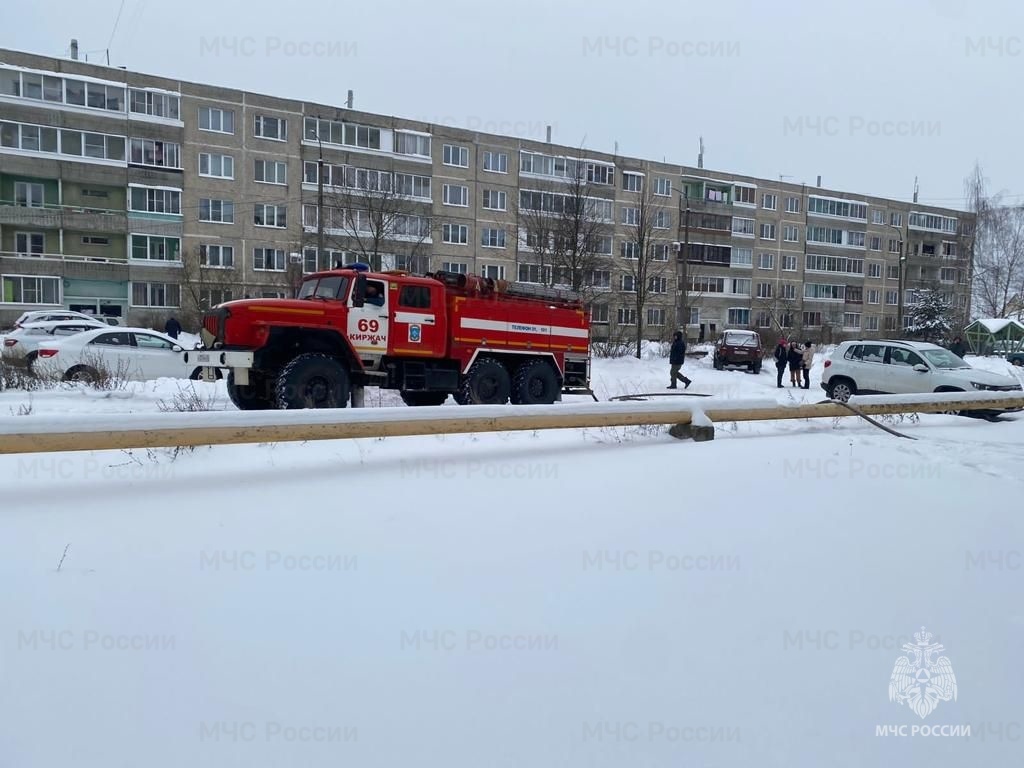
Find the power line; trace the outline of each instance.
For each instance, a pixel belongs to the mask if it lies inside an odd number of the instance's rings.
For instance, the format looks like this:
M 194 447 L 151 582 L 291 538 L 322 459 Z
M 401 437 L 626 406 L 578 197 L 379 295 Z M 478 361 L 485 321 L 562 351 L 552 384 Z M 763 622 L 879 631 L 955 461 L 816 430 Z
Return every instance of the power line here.
M 115 36 L 117 29 L 125 4 L 125 0 L 121 0 L 120 6 L 116 16 L 115 20 L 108 44 L 107 48 L 108 52 L 111 46 Z

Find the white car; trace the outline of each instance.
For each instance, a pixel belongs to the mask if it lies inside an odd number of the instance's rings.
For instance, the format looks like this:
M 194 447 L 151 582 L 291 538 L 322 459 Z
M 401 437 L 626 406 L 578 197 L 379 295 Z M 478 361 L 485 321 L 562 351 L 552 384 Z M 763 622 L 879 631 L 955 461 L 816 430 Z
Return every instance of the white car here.
M 854 394 L 906 394 L 966 391 L 1022 391 L 1021 383 L 1008 376 L 974 368 L 962 359 L 946 349 L 931 343 L 889 340 L 860 340 L 841 343 L 824 363 L 821 385 L 831 399 L 846 402 Z
M 25 325 L 46 322 L 87 320 L 114 326 L 121 324 L 116 318 L 100 315 L 95 315 L 69 310 L 37 310 L 23 313 L 14 324 L 15 330 Z
M 3 342 L 2 353 L 4 362 L 13 365 L 31 367 L 39 346 L 44 343 L 56 341 L 64 337 L 87 331 L 110 328 L 104 323 L 93 320 L 64 320 L 66 321 L 28 323 L 5 335 Z
M 203 370 L 194 364 L 186 363 L 183 346 L 169 336 L 144 328 L 113 328 L 86 331 L 57 341 L 40 345 L 34 367 L 36 371 L 60 376 L 63 380 L 92 382 L 108 376 L 123 380 L 141 381 L 166 377 L 199 379 Z

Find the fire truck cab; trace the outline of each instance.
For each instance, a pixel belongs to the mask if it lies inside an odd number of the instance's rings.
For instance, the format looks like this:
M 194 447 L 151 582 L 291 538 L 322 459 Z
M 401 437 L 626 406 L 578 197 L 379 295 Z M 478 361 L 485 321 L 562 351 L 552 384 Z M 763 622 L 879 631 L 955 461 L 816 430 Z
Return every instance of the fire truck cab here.
M 512 284 L 472 275 L 440 272 L 418 277 L 402 272 L 371 272 L 364 264 L 307 275 L 293 299 L 240 300 L 219 305 L 205 314 L 201 334 L 204 348 L 188 352 L 189 360 L 207 369 L 207 379 L 219 368 L 227 369 L 228 394 L 241 409 L 336 407 L 360 403 L 363 386 L 397 389 L 408 405 L 439 405 L 451 394 L 459 404 L 550 403 L 560 399 L 563 392 L 589 392 L 589 317 L 578 295 L 540 286 Z

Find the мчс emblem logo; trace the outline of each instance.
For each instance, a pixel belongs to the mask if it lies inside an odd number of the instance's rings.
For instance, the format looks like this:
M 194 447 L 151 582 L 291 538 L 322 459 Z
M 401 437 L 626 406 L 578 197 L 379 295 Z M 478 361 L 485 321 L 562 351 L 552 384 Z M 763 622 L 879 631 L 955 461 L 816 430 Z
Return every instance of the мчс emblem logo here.
M 915 644 L 907 643 L 902 646 L 907 655 L 898 657 L 893 669 L 889 686 L 889 699 L 903 705 L 904 703 L 922 719 L 935 710 L 940 701 L 955 701 L 957 697 L 957 683 L 949 657 L 936 655 L 945 650 L 941 643 L 931 643 L 933 635 L 922 627 L 920 632 L 914 634 Z

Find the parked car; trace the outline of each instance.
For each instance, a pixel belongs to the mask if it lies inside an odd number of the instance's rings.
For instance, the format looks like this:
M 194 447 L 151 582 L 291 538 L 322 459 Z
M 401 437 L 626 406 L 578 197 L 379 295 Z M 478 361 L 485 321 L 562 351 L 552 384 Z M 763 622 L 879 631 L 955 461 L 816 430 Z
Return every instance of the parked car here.
M 1024 366 L 1024 352 L 1012 352 L 1006 355 L 1006 360 L 1015 366 Z
M 37 310 L 23 313 L 14 324 L 15 330 L 25 325 L 43 322 L 86 320 L 104 323 L 108 325 L 120 325 L 119 319 L 113 317 L 100 315 L 95 315 L 69 310 Z
M 25 324 L 4 336 L 2 354 L 4 362 L 13 365 L 31 368 L 33 362 L 37 354 L 38 347 L 42 344 L 60 339 L 64 337 L 92 330 L 110 328 L 104 323 L 92 320 L 73 320 L 69 321 L 44 322 Z
M 976 369 L 950 351 L 934 344 L 910 341 L 890 341 L 860 340 L 841 343 L 824 363 L 821 385 L 831 399 L 844 402 L 855 394 L 907 394 L 941 392 L 1002 391 L 1022 391 L 1021 384 L 1009 376 Z M 983 415 L 1006 411 L 987 409 L 969 413 Z
M 105 375 L 136 381 L 155 379 L 164 377 L 200 379 L 202 368 L 187 362 L 184 348 L 175 340 L 164 334 L 141 328 L 119 328 L 115 330 L 108 327 L 84 332 L 56 341 L 40 345 L 35 365 L 37 370 L 59 376 L 68 381 L 97 381 Z
M 759 334 L 753 331 L 725 329 L 716 343 L 713 355 L 713 364 L 715 369 L 722 370 L 727 366 L 744 366 L 754 373 L 760 373 L 763 357 L 763 350 Z

